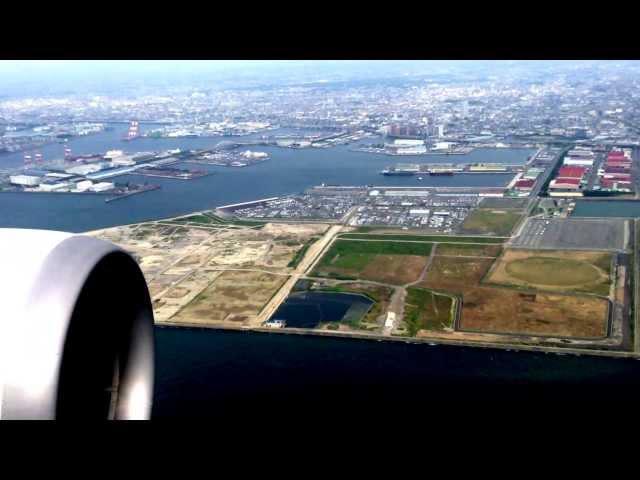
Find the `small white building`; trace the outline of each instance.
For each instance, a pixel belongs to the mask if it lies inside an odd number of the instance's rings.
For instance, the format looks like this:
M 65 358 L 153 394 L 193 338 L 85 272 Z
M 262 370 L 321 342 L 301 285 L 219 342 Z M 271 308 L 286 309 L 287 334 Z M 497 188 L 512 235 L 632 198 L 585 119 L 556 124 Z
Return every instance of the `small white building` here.
M 449 150 L 454 144 L 451 142 L 436 142 L 432 148 L 432 150 Z
M 281 319 L 274 319 L 267 321 L 264 325 L 269 328 L 284 328 L 286 325 L 286 321 Z
M 121 150 L 108 150 L 104 156 L 105 159 L 113 159 L 124 155 L 124 152 Z
M 409 212 L 410 215 L 429 215 L 430 211 L 429 209 L 410 209 Z
M 415 147 L 424 145 L 424 141 L 419 139 L 395 139 L 393 143 L 393 146 L 398 147 Z
M 387 314 L 384 325 L 385 328 L 392 328 L 394 325 L 396 319 L 396 315 L 395 312 L 388 311 Z
M 248 150 L 242 153 L 242 155 L 246 158 L 252 158 L 254 159 L 265 158 L 269 155 L 268 154 L 264 152 L 256 152 Z
M 563 162 L 564 165 L 573 166 L 582 166 L 589 167 L 593 166 L 594 159 L 585 158 L 567 157 L 566 157 Z
M 75 191 L 80 192 L 84 192 L 88 190 L 90 190 L 94 183 L 90 180 L 84 180 L 77 183 Z

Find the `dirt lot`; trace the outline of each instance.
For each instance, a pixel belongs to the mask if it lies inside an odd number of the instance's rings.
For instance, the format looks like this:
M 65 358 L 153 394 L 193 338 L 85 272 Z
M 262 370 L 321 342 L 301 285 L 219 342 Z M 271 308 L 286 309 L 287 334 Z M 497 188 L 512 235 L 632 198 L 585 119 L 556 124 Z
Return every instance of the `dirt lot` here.
M 327 225 L 319 224 L 292 225 L 288 224 L 268 224 L 260 229 L 243 227 L 212 229 L 198 227 L 167 225 L 152 222 L 91 232 L 95 236 L 108 240 L 121 246 L 136 258 L 147 281 L 153 302 L 156 321 L 174 320 L 177 313 L 206 289 L 215 288 L 215 296 L 227 304 L 245 320 L 234 319 L 239 323 L 251 321 L 257 307 L 264 295 L 270 298 L 274 291 L 272 283 L 284 281 L 285 275 L 268 275 L 268 272 L 281 273 L 289 273 L 292 269 L 287 266 L 296 253 L 307 242 L 328 229 Z M 206 313 L 202 297 L 195 304 L 202 318 L 199 322 L 193 314 L 195 307 L 191 306 L 190 323 L 202 323 L 220 321 L 229 313 L 215 306 L 217 310 Z M 224 291 L 224 281 L 237 275 L 240 280 Z M 231 269 L 255 269 L 267 272 L 236 272 Z M 264 282 L 253 282 L 252 277 L 266 275 Z M 218 287 L 209 287 L 214 280 Z M 241 300 L 244 295 L 252 301 Z M 223 278 L 218 278 L 225 271 Z M 210 294 L 203 292 L 204 297 Z
M 609 274 L 611 261 L 611 254 L 600 252 L 572 251 L 532 250 L 511 249 L 505 251 L 488 278 L 487 282 L 498 284 L 513 285 L 543 290 L 585 292 L 608 295 L 610 286 Z
M 205 324 L 211 324 L 229 322 L 235 325 L 254 325 L 256 316 L 271 297 L 289 277 L 282 275 L 276 275 L 260 272 L 234 271 L 225 271 L 220 274 L 215 281 L 200 293 L 186 306 L 169 320 L 176 323 Z

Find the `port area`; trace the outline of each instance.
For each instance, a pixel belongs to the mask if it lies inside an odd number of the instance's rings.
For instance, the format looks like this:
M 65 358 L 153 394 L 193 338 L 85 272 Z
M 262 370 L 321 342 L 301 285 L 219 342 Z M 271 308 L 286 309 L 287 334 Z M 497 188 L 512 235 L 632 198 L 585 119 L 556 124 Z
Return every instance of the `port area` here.
M 379 135 L 375 132 L 363 130 L 351 131 L 333 128 L 321 130 L 311 134 L 298 133 L 274 135 L 265 134 L 261 135 L 257 134 L 280 129 L 282 127 L 265 123 L 250 122 L 250 124 L 238 124 L 233 128 L 223 125 L 214 125 L 210 128 L 202 130 L 191 130 L 180 127 L 168 126 L 153 130 L 139 136 L 141 137 L 156 138 L 186 138 L 209 137 L 230 137 L 238 139 L 223 142 L 228 145 L 232 144 L 238 147 L 261 146 L 267 146 L 298 149 L 303 148 L 329 148 L 339 145 L 343 145 Z M 255 135 L 255 139 L 241 139 L 250 135 Z
M 223 141 L 218 144 L 212 149 L 190 151 L 189 154 L 182 155 L 182 160 L 189 163 L 203 164 L 230 167 L 244 167 L 262 162 L 267 160 L 271 157 L 265 152 L 253 151 L 245 148 L 251 145 L 264 144 L 261 142 L 251 142 L 243 143 L 227 141 Z
M 309 188 L 304 193 L 217 207 L 218 215 L 230 215 L 249 220 L 288 222 L 306 222 L 319 221 L 372 230 L 380 228 L 397 232 L 414 231 L 425 233 L 446 233 L 459 232 L 507 235 L 522 215 L 527 199 L 504 198 L 504 188 L 498 187 L 400 187 L 378 186 L 324 186 Z M 491 217 L 489 224 L 485 217 Z
M 524 164 L 479 163 L 463 164 L 446 164 L 440 163 L 432 164 L 426 163 L 424 164 L 400 164 L 386 168 L 380 172 L 382 175 L 389 176 L 435 175 L 474 174 L 488 173 L 492 174 L 499 173 L 518 173 L 524 171 Z
M 152 166 L 141 168 L 135 171 L 136 175 L 151 177 L 185 180 L 191 180 L 211 175 L 212 173 L 205 170 L 184 169 L 168 167 L 169 166 Z
M 361 146 L 352 149 L 353 151 L 383 155 L 392 156 L 422 155 L 426 156 L 441 155 L 466 155 L 474 151 L 475 147 L 451 144 L 446 144 L 446 147 L 436 148 L 428 148 L 422 145 L 414 146 L 380 144 L 369 146 Z
M 108 181 L 127 174 L 135 174 L 140 176 L 181 180 L 194 180 L 213 174 L 201 168 L 182 168 L 177 165 L 199 158 L 196 151 L 182 151 L 177 149 L 161 152 L 140 152 L 128 154 L 120 150 L 113 150 L 100 154 L 91 154 L 76 156 L 66 155 L 64 159 L 55 160 L 44 164 L 32 163 L 29 155 L 23 168 L 0 171 L 0 192 L 76 194 L 106 194 L 112 197 L 124 198 L 131 195 L 158 189 L 160 185 L 141 185 L 128 182 Z M 256 161 L 263 161 L 265 156 L 249 151 L 233 153 L 234 157 L 229 159 L 229 166 L 244 166 Z M 236 156 L 247 160 L 239 165 L 234 164 Z

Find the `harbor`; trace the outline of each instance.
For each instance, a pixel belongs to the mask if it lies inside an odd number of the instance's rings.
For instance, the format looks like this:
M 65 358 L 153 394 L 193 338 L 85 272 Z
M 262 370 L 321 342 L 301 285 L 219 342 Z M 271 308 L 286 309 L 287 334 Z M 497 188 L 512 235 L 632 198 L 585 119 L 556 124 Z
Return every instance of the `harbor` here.
M 386 176 L 413 176 L 417 175 L 442 176 L 451 176 L 455 174 L 494 174 L 499 173 L 506 174 L 508 173 L 515 174 L 523 171 L 523 164 L 517 164 L 494 163 L 448 164 L 430 164 L 427 163 L 423 164 L 398 164 L 395 166 L 386 168 L 379 173 Z
M 150 178 L 138 175 L 137 169 L 142 167 L 122 165 L 113 170 L 103 170 L 86 174 L 92 183 L 111 182 L 113 176 L 120 183 L 142 184 L 146 181 L 159 185 L 160 189 L 117 202 L 104 203 L 104 196 L 86 194 L 82 196 L 49 192 L 34 195 L 14 192 L 3 193 L 4 208 L 0 212 L 0 224 L 13 227 L 43 228 L 78 232 L 122 224 L 128 224 L 155 218 L 165 218 L 224 205 L 295 194 L 317 185 L 350 185 L 411 188 L 415 186 L 458 190 L 484 188 L 488 191 L 503 192 L 513 175 L 501 173 L 477 175 L 427 176 L 417 185 L 415 177 L 389 176 L 380 175 L 379 171 L 388 166 L 388 160 L 383 156 L 351 151 L 347 145 L 339 145 L 332 148 L 311 148 L 297 149 L 266 146 L 259 149 L 269 155 L 270 159 L 242 168 L 238 168 L 200 163 L 196 166 L 189 161 L 191 152 L 213 150 L 224 138 L 213 139 L 198 138 L 166 139 L 140 138 L 126 143 L 132 152 L 162 152 L 160 158 L 152 161 L 158 165 L 203 170 L 213 174 L 189 181 L 177 181 L 171 178 Z M 89 136 L 69 140 L 66 145 L 56 144 L 42 150 L 44 160 L 63 157 L 65 148 L 70 148 L 75 155 L 88 157 L 97 152 L 107 152 L 122 145 L 121 138 L 127 130 L 127 124 L 115 125 L 113 130 Z M 479 148 L 466 156 L 455 157 L 465 163 L 487 163 L 524 164 L 536 150 Z M 7 175 L 23 166 L 23 154 L 0 155 L 0 165 Z M 124 151 L 123 155 L 134 155 Z

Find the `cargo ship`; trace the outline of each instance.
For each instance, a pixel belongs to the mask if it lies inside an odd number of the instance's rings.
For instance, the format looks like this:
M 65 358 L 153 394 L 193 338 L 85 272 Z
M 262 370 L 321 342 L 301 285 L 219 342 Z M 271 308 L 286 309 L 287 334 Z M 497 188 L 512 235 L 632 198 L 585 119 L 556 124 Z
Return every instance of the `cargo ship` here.
M 415 171 L 402 170 L 390 169 L 385 169 L 380 172 L 382 175 L 389 176 L 411 176 L 419 172 Z
M 429 170 L 429 172 L 428 172 L 430 176 L 452 176 L 455 172 L 451 170 Z

